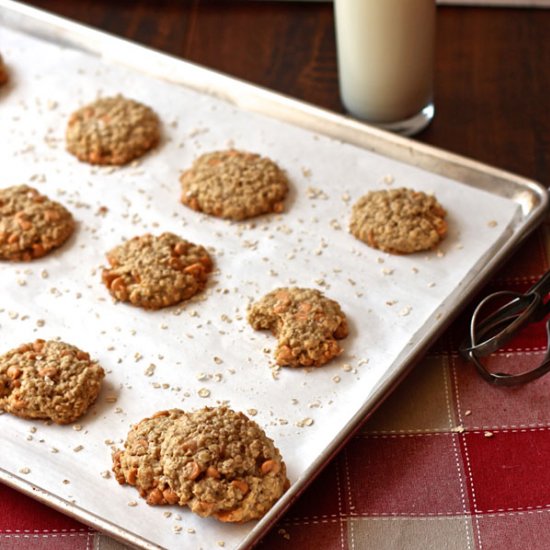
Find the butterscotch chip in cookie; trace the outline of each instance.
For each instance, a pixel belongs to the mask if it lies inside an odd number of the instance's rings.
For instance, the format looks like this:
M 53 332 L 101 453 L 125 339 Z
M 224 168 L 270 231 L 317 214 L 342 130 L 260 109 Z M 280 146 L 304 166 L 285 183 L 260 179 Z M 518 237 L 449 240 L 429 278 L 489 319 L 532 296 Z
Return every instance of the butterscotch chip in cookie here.
M 372 191 L 358 199 L 353 207 L 350 224 L 350 231 L 355 237 L 373 247 L 388 252 L 398 254 L 406 254 L 433 249 L 440 243 L 447 233 L 446 211 L 432 195 L 406 188 Z
M 134 485 L 150 505 L 175 504 L 188 507 L 202 517 L 213 516 L 222 521 L 240 523 L 260 518 L 268 511 L 289 486 L 285 466 L 279 451 L 258 425 L 243 414 L 225 407 L 205 408 L 189 413 L 177 410 L 164 411 L 142 421 L 131 429 L 123 450 L 113 453 L 113 470 L 119 483 Z
M 136 101 L 118 95 L 114 97 L 101 98 L 79 109 L 71 115 L 66 131 L 66 149 L 80 160 L 91 164 L 108 165 L 123 165 L 141 156 L 158 144 L 160 137 L 160 125 L 158 117 L 152 109 Z
M 34 419 L 50 419 L 59 424 L 71 423 L 84 414 L 89 407 L 97 398 L 104 375 L 104 371 L 95 361 L 91 360 L 89 354 L 67 343 L 56 341 L 37 340 L 32 343 L 24 344 L 0 356 L 0 409 L 23 418 Z
M 41 194 L 35 189 L 26 185 L 19 185 L 0 190 L 0 259 L 9 260 L 21 260 L 26 261 L 43 256 L 64 243 L 73 232 L 75 225 L 71 213 L 62 205 Z
M 0 85 L 2 85 L 8 82 L 9 78 L 7 69 L 4 62 L 1 53 L 0 55 Z
M 284 208 L 284 200 L 289 187 L 287 178 L 281 169 L 271 160 L 254 153 L 235 150 L 210 152 L 196 159 L 191 168 L 183 173 L 180 179 L 182 188 L 181 202 L 191 208 L 213 216 L 237 221 L 272 212 L 281 213 Z
M 293 287 L 291 288 L 279 288 L 269 293 L 250 307 L 248 313 L 248 321 L 255 330 L 267 329 L 278 337 L 278 345 L 275 354 L 277 365 L 297 367 L 304 366 L 320 366 L 341 353 L 342 349 L 337 341 L 346 338 L 348 334 L 347 320 L 338 303 L 324 296 L 319 290 Z
M 171 233 L 164 233 L 159 236 L 148 234 L 131 239 L 107 252 L 107 258 L 111 267 L 104 269 L 102 273 L 102 280 L 114 298 L 147 309 L 158 309 L 169 306 L 190 298 L 204 288 L 208 274 L 212 269 L 212 260 L 205 248 L 187 241 Z

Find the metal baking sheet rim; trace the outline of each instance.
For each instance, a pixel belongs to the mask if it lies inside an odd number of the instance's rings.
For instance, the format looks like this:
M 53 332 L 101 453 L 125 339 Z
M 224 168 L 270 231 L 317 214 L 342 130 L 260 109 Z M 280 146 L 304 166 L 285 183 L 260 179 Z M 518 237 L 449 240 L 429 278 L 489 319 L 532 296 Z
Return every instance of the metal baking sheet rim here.
M 345 444 L 365 420 L 385 399 L 492 274 L 544 218 L 549 202 L 548 191 L 539 183 L 448 152 L 382 131 L 351 119 L 139 45 L 11 0 L 0 0 L 0 23 L 50 41 L 87 51 L 111 62 L 125 65 L 148 74 L 222 99 L 244 110 L 257 112 L 439 174 L 443 174 L 464 183 L 513 200 L 520 206 L 520 215 L 512 235 L 498 252 L 484 263 L 477 273 L 471 273 L 459 296 L 445 304 L 449 311 L 437 325 L 426 327 L 412 337 L 410 345 L 396 365 L 380 382 L 377 388 L 347 425 L 310 467 L 300 482 L 295 483 L 272 509 L 250 532 L 240 546 L 245 549 L 259 541 L 314 478 Z M 137 535 L 14 475 L 0 467 L 0 480 L 13 488 L 122 541 L 142 548 L 153 549 L 162 547 Z

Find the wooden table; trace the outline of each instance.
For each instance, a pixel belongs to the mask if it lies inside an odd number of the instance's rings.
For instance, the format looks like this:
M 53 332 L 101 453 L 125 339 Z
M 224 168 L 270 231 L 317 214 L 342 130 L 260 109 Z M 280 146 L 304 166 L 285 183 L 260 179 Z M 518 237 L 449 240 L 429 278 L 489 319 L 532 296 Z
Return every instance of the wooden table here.
M 435 94 L 436 116 L 432 124 L 415 139 L 498 166 L 550 185 L 550 39 L 550 10 L 440 7 L 438 11 Z M 341 113 L 338 89 L 332 5 L 324 2 L 216 1 L 182 0 L 135 1 L 85 0 L 34 0 L 27 3 L 163 51 Z M 377 527 L 365 539 L 364 531 L 349 529 L 349 520 L 360 516 L 352 501 L 349 473 L 359 466 L 352 461 L 362 442 L 356 439 L 312 486 L 265 541 L 264 548 L 443 548 L 436 526 L 430 535 L 409 526 L 393 533 Z M 509 541 L 508 548 L 549 548 L 550 515 L 549 476 L 537 479 L 545 469 L 536 462 L 527 467 L 525 477 L 504 483 L 527 485 L 534 502 L 521 502 L 506 510 L 483 508 L 479 491 L 477 503 L 473 481 L 463 497 L 465 525 L 453 535 L 452 526 L 446 531 L 445 548 L 502 548 L 503 540 Z M 548 266 L 547 226 L 537 231 L 496 279 L 498 284 L 530 285 Z M 544 404 L 550 380 L 536 382 L 529 394 L 490 394 L 507 409 L 533 403 L 539 416 L 521 425 L 527 430 L 547 430 L 550 425 L 550 409 Z M 417 368 L 394 399 L 364 429 L 373 439 L 373 454 L 380 459 L 392 450 L 376 443 L 376 438 L 394 438 L 399 430 L 383 432 L 381 415 L 393 416 L 392 408 L 409 398 L 407 391 L 426 382 Z M 471 427 L 470 439 L 450 430 L 423 435 L 453 435 L 469 469 L 471 463 L 465 441 L 473 449 L 478 426 Z M 42 548 L 40 540 L 15 534 L 0 540 L 1 548 Z M 31 501 L 10 491 L 3 505 L 19 507 L 23 516 Z M 415 517 L 415 512 L 398 510 L 394 513 L 371 514 L 370 518 Z M 540 451 L 540 461 L 547 463 L 549 444 L 528 442 Z M 451 330 L 436 347 L 451 349 L 454 337 Z M 453 388 L 460 384 L 461 371 L 450 365 Z M 369 485 L 368 460 L 360 484 Z M 436 519 L 454 515 L 426 513 L 424 519 Z M 485 523 L 494 517 L 495 526 L 487 532 Z M 468 436 L 467 416 L 459 416 Z M 462 408 L 462 414 L 469 394 L 464 389 Z M 448 393 L 459 404 L 458 390 Z M 501 429 L 503 437 L 512 428 L 504 424 Z M 466 512 L 468 498 L 473 502 L 473 511 Z M 481 437 L 489 424 L 481 422 Z M 110 548 L 110 542 L 103 541 L 101 548 Z M 457 360 L 450 350 L 445 357 Z M 0 535 L 8 532 L 0 523 Z M 65 532 L 80 532 L 73 526 Z M 95 536 L 86 530 L 87 540 Z M 534 526 L 529 523 L 533 517 L 538 523 Z

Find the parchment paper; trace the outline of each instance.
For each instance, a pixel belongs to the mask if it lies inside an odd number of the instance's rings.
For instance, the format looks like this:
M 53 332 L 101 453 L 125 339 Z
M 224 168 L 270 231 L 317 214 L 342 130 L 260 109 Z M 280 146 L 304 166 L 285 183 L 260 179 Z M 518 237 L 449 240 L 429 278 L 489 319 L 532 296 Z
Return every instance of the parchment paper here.
M 519 207 L 513 202 L 268 118 L 240 111 L 220 101 L 77 52 L 0 27 L 0 48 L 11 72 L 11 83 L 0 91 L 0 186 L 27 183 L 67 205 L 79 223 L 73 238 L 58 251 L 32 263 L 0 263 L 0 353 L 36 338 L 59 338 L 89 352 L 108 372 L 97 404 L 74 426 L 58 426 L 1 415 L 2 468 L 163 547 L 214 548 L 223 540 L 226 548 L 235 548 L 256 524 L 230 525 L 196 517 L 186 509 L 147 506 L 134 489 L 100 475 L 111 468 L 112 445 L 120 446 L 132 424 L 159 410 L 175 407 L 190 409 L 223 403 L 252 415 L 283 452 L 291 482 L 296 483 L 361 406 L 387 371 L 401 366 L 397 360 L 415 334 L 444 317 L 446 301 L 508 235 Z M 210 248 L 217 268 L 204 294 L 182 306 L 151 313 L 113 301 L 99 279 L 105 252 L 133 235 L 171 231 Z M 261 217 L 250 223 L 230 223 L 193 212 L 179 203 L 179 172 L 189 166 L 200 153 L 231 146 L 268 155 L 286 170 L 293 186 L 283 215 Z M 320 369 L 272 369 L 275 337 L 252 330 L 246 321 L 246 305 L 276 287 L 291 285 L 318 288 L 340 303 L 351 324 L 343 355 Z M 163 121 L 163 143 L 138 164 L 120 169 L 94 168 L 78 161 L 64 150 L 64 131 L 69 113 L 99 96 L 121 93 L 152 106 Z M 369 248 L 347 232 L 352 203 L 368 190 L 401 185 L 433 193 L 448 210 L 449 234 L 438 251 L 407 256 L 391 256 Z M 199 397 L 202 388 L 210 391 L 209 397 Z

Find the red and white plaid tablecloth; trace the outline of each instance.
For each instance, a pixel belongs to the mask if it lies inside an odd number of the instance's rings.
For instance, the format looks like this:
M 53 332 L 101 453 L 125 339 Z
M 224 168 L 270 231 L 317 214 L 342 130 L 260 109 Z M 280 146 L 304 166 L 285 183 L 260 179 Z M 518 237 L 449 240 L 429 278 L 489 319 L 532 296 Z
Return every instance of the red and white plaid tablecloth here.
M 326 469 L 260 545 L 263 550 L 274 550 L 282 548 L 326 550 L 369 549 L 422 549 L 547 550 L 550 546 L 550 375 L 519 388 L 496 388 L 483 381 L 472 366 L 459 357 L 456 350 L 466 329 L 471 311 L 467 311 L 436 344 L 427 356 Z M 0 484 L 0 549 L 5 550 L 41 549 L 48 550 L 112 550 L 123 547 L 114 541 Z M 499 289 L 526 290 L 549 268 L 550 224 L 546 224 L 532 236 L 483 293 Z M 546 339 L 544 327 L 540 325 L 532 328 L 511 347 L 490 358 L 504 369 L 517 369 L 536 364 L 544 354 Z

